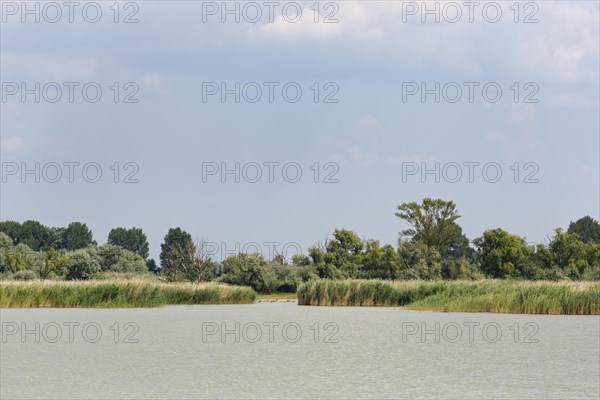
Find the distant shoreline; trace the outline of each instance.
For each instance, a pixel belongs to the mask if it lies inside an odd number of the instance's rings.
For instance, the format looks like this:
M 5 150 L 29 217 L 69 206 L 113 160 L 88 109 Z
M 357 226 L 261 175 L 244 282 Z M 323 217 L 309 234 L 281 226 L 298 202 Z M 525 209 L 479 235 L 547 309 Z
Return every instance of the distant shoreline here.
M 600 315 L 600 282 L 590 281 L 539 281 L 535 282 L 498 280 L 460 281 L 392 281 L 370 280 L 316 280 L 302 284 L 297 293 L 258 294 L 250 287 L 211 283 L 170 283 L 135 279 L 122 280 L 61 281 L 0 281 L 0 308 L 138 308 L 159 307 L 167 305 L 240 304 L 282 303 L 291 305 L 369 307 L 402 307 L 408 310 L 443 312 L 472 312 L 526 314 L 581 315 Z

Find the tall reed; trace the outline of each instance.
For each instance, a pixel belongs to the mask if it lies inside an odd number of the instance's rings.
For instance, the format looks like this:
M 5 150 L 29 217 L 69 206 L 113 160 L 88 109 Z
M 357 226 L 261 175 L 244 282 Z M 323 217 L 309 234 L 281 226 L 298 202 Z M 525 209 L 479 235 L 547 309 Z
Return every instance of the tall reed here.
M 171 304 L 232 304 L 253 303 L 256 298 L 256 293 L 252 288 L 209 283 L 203 284 L 154 282 L 147 280 L 103 280 L 101 281 L 77 281 L 73 282 L 59 281 L 32 281 L 26 282 L 0 281 L 0 307 L 155 307 Z
M 353 306 L 404 306 L 413 309 L 440 311 L 523 313 L 534 314 L 573 314 L 600 315 L 600 282 L 582 282 L 562 281 L 558 282 L 538 281 L 485 280 L 477 281 L 390 281 L 368 280 L 316 280 L 301 285 L 298 290 L 298 305 Z

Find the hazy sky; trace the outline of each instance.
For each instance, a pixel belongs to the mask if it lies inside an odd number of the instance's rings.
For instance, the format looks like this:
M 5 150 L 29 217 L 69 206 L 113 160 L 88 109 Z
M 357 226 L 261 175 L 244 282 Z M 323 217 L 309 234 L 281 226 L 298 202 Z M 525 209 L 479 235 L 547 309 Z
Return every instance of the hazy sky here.
M 117 14 L 113 2 L 82 2 L 70 9 L 62 3 L 27 2 L 31 15 L 17 2 L 2 1 L 1 38 L 1 153 L 2 161 L 1 220 L 34 220 L 56 227 L 75 221 L 87 222 L 99 243 L 104 243 L 110 228 L 138 226 L 148 234 L 154 258 L 169 227 L 181 226 L 196 238 L 222 243 L 231 251 L 255 241 L 266 251 L 268 242 L 297 243 L 304 249 L 338 228 L 354 229 L 361 236 L 395 244 L 400 231 L 406 228 L 394 215 L 397 204 L 432 197 L 455 200 L 462 217 L 459 221 L 471 240 L 488 228 L 500 227 L 539 243 L 554 229 L 587 214 L 599 219 L 599 70 L 599 3 L 595 1 L 491 2 L 470 6 L 464 2 L 325 2 L 227 3 L 239 15 L 222 13 L 222 2 L 168 1 L 121 2 Z M 39 162 L 39 184 L 35 172 L 22 176 L 23 169 L 34 170 Z M 234 171 L 221 177 L 222 168 L 233 171 L 239 166 L 239 183 Z

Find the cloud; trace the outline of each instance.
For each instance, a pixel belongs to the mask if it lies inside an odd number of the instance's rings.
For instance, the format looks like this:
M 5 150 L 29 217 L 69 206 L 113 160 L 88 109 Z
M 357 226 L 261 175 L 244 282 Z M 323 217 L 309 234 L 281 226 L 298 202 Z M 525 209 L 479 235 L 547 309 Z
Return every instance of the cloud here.
M 251 27 L 248 34 L 255 38 L 266 38 L 290 41 L 321 39 L 330 39 L 344 37 L 349 37 L 362 40 L 382 40 L 385 36 L 384 26 L 380 19 L 382 6 L 372 2 L 368 7 L 359 2 L 337 3 L 332 2 L 328 9 L 320 8 L 316 12 L 309 7 L 302 9 L 302 15 L 296 23 L 289 22 L 295 18 L 295 14 L 290 12 L 285 18 L 281 13 L 272 22 Z M 315 23 L 315 17 L 319 19 Z
M 331 138 L 328 140 L 330 146 L 337 149 L 331 156 L 335 161 L 345 165 L 354 164 L 365 166 L 375 162 L 379 157 L 376 150 L 385 136 L 385 128 L 377 118 L 370 114 L 363 114 L 355 120 L 347 137 L 337 138 Z
M 532 34 L 522 37 L 514 54 L 512 62 L 515 69 L 538 77 L 566 82 L 598 81 L 597 73 L 599 48 L 598 31 L 599 27 L 598 18 L 598 6 L 592 2 L 587 4 L 579 2 L 560 3 L 558 2 L 547 8 L 549 12 L 540 17 L 540 22 Z
M 510 157 L 526 156 L 534 160 L 546 147 L 538 135 L 539 128 L 536 119 L 536 109 L 534 104 L 524 103 L 508 103 L 499 109 L 500 117 L 500 121 L 494 130 L 487 132 L 485 136 L 488 141 L 503 152 Z
M 6 76 L 17 77 L 25 79 L 33 79 L 33 81 L 73 81 L 94 78 L 101 67 L 97 57 L 72 57 L 41 52 L 37 53 L 28 53 L 2 52 L 3 66 L 3 72 Z
M 349 145 L 340 152 L 333 153 L 331 156 L 332 159 L 337 162 L 344 165 L 353 164 L 365 166 L 370 164 L 377 159 L 377 156 L 367 151 L 358 144 Z
M 386 161 L 387 164 L 391 166 L 400 166 L 404 163 L 415 163 L 420 164 L 424 163 L 428 166 L 435 163 L 439 161 L 438 157 L 434 155 L 427 153 L 414 153 L 416 154 L 402 155 L 388 158 Z
M 21 151 L 24 147 L 24 139 L 18 136 L 12 136 L 14 137 L 4 138 L 0 140 L 0 151 L 6 153 L 17 153 Z
M 566 93 L 562 94 L 550 95 L 545 99 L 545 103 L 553 106 L 562 107 L 568 107 L 585 108 L 598 107 L 598 103 L 593 99 L 587 96 L 583 95 L 571 94 Z

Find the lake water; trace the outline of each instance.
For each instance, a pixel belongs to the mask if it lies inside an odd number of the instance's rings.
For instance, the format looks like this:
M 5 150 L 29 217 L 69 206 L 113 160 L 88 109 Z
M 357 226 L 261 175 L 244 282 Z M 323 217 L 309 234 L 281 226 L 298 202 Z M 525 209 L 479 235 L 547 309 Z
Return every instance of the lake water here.
M 0 399 L 245 399 L 250 398 L 307 399 L 380 399 L 403 398 L 454 399 L 537 399 L 600 398 L 600 317 L 418 312 L 399 308 L 303 307 L 294 304 L 263 303 L 251 305 L 198 306 L 173 306 L 155 309 L 1 309 L 2 334 L 0 361 Z

